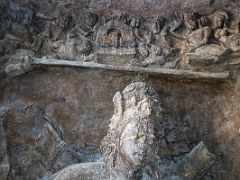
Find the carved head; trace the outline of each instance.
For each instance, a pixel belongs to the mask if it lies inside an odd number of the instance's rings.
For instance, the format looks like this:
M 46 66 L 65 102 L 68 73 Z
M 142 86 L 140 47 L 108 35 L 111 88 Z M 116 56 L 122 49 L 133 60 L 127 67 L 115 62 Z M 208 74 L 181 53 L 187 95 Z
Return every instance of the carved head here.
M 156 130 L 155 132 L 157 118 L 159 118 L 161 113 L 161 107 L 156 92 L 148 85 L 144 83 L 140 82 L 136 82 L 129 85 L 121 92 L 117 92 L 113 98 L 114 106 L 114 112 L 109 128 L 108 133 L 105 137 L 102 142 L 102 150 L 103 158 L 106 164 L 111 168 L 116 168 L 117 164 L 123 165 L 132 171 L 136 171 L 142 168 L 148 164 L 155 156 L 156 146 Z
M 118 152 L 120 156 L 122 161 L 129 167 L 133 169 L 140 168 L 147 164 L 149 162 L 151 154 L 154 153 L 153 150 L 152 146 L 154 143 L 156 139 L 155 138 L 154 125 L 149 122 L 149 119 L 141 119 L 140 121 L 136 119 L 137 120 L 133 120 L 126 125 L 123 129 L 120 135 L 119 142 L 119 147 Z
M 131 18 L 129 21 L 130 26 L 134 28 L 139 28 L 141 23 L 141 18 Z
M 97 24 L 98 19 L 98 15 L 92 12 L 86 12 L 85 15 L 85 23 L 90 26 L 92 27 L 95 26 L 96 22 Z
M 146 44 L 151 44 L 153 38 L 153 34 L 149 31 L 144 31 L 143 34 L 144 39 Z
M 229 16 L 227 12 L 223 10 L 218 10 L 220 11 L 215 12 L 213 18 L 213 22 L 214 28 L 222 28 L 227 27 L 227 23 L 229 19 Z
M 153 22 L 152 27 L 153 33 L 155 33 L 156 34 L 161 32 L 166 24 L 166 19 L 162 17 L 159 17 L 153 20 L 155 21 Z
M 198 29 L 197 14 L 192 11 L 188 9 L 186 9 L 183 14 L 184 21 L 186 28 L 192 31 Z
M 68 14 L 66 15 L 62 13 L 58 16 L 60 17 L 57 17 L 56 22 L 57 26 L 62 30 L 60 31 L 66 31 L 66 30 L 71 28 L 73 24 L 73 19 L 72 15 Z

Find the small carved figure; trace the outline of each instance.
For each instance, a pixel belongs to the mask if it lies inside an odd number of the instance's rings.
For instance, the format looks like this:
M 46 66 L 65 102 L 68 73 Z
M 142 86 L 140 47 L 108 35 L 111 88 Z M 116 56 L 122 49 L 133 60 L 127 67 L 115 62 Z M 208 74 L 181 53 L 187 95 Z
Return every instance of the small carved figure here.
M 86 56 L 90 54 L 92 50 L 92 44 L 88 37 L 84 37 L 89 35 L 89 30 L 88 32 L 84 30 L 83 31 L 82 25 L 77 25 L 71 29 L 72 30 L 66 34 L 65 40 L 61 39 L 57 41 L 53 38 L 52 34 L 54 34 L 53 31 L 53 25 L 54 24 L 51 23 L 47 24 L 44 31 L 37 36 L 39 37 L 35 40 L 35 44 L 34 46 L 36 51 L 38 52 L 41 50 L 47 52 L 48 52 L 48 56 L 53 57 L 51 56 L 58 58 L 72 60 L 79 60 L 79 59 L 83 60 Z M 88 22 L 89 23 L 92 25 L 92 23 Z
M 60 12 L 60 13 L 56 19 L 56 25 L 60 31 L 60 34 L 65 32 L 73 27 L 73 18 L 71 14 L 65 14 L 64 12 Z
M 72 29 L 75 30 L 76 30 L 78 34 L 79 34 L 85 37 L 89 36 L 93 33 L 96 23 L 97 25 L 98 19 L 98 15 L 94 13 L 90 12 L 86 12 L 84 15 L 84 22 L 82 24 L 78 24 Z
M 118 48 L 133 48 L 135 45 L 133 34 L 131 30 L 127 25 L 119 23 L 118 21 L 111 21 L 106 24 L 102 26 L 99 30 L 97 34 L 96 45 L 98 48 L 103 47 L 109 48 L 113 47 Z
M 133 58 L 136 53 L 135 44 L 135 40 L 132 29 L 129 26 L 118 20 L 112 20 L 100 27 L 97 33 L 95 44 L 95 53 L 97 61 L 104 63 L 124 64 L 131 64 L 131 62 Z
M 151 26 L 151 31 L 144 31 L 140 34 L 143 34 L 143 37 L 142 37 L 136 33 L 135 34 L 135 35 L 140 42 L 138 46 L 138 51 L 142 56 L 144 58 L 140 63 L 141 66 L 155 65 L 159 65 L 164 66 L 167 60 L 168 61 L 170 56 L 174 56 L 175 54 L 175 50 L 176 50 L 173 46 L 172 40 L 168 32 L 168 27 L 164 25 L 164 19 L 156 19 Z M 176 62 L 172 64 L 176 64 L 178 60 L 177 61 L 175 57 Z M 152 30 L 155 33 L 151 33 Z M 175 67 L 175 65 L 172 66 Z
M 92 12 L 86 12 L 85 15 L 85 24 L 89 26 L 94 27 L 98 20 L 98 15 Z
M 240 37 L 239 30 L 234 30 L 227 27 L 227 24 L 229 20 L 229 16 L 227 12 L 222 10 L 215 12 L 213 19 L 213 24 L 215 29 L 214 36 L 223 46 L 228 48 L 232 50 L 233 51 L 239 51 L 240 49 Z
M 240 49 L 240 34 L 227 35 L 229 34 L 225 31 L 226 32 L 222 31 L 222 35 L 221 33 L 216 34 L 215 32 L 215 38 L 219 40 L 222 44 L 224 46 L 230 49 L 235 52 L 235 51 L 239 51 Z
M 193 50 L 200 47 L 201 46 L 207 44 L 209 41 L 212 31 L 210 27 L 203 27 L 201 28 L 196 30 L 190 33 L 187 37 L 188 44 L 188 48 L 191 50 Z
M 35 39 L 32 46 L 33 46 L 33 49 L 37 52 L 39 52 L 42 48 L 47 49 L 48 49 L 51 42 L 52 34 L 52 25 L 53 24 L 49 23 L 45 25 L 44 31 L 39 34 L 38 35 Z
M 130 18 L 132 19 L 128 20 L 131 27 L 134 28 L 139 28 L 141 23 L 141 18 Z
M 155 19 L 154 18 L 154 23 L 152 24 L 152 28 L 151 28 L 153 32 L 153 33 L 157 34 L 161 32 L 161 30 L 165 27 L 166 23 L 166 22 L 165 18 L 161 17 L 159 19 L 159 17 Z
M 221 29 L 225 27 L 226 29 L 227 25 L 227 24 L 229 20 L 229 16 L 228 12 L 223 10 L 220 10 L 216 12 L 213 15 L 213 27 L 216 29 Z
M 88 37 L 85 37 L 86 34 L 81 27 L 81 25 L 76 25 L 68 34 L 67 32 L 66 40 L 61 40 L 53 42 L 51 45 L 52 48 L 55 53 L 55 55 L 62 59 L 74 60 L 78 60 L 79 59 L 83 60 L 84 57 L 89 55 L 92 51 L 92 44 Z
M 74 39 L 70 38 L 65 41 L 62 40 L 58 41 L 52 43 L 51 46 L 53 49 L 55 53 L 54 57 L 55 56 L 61 59 L 72 60 L 80 60 L 84 61 L 84 57 L 90 54 L 92 49 L 92 45 L 90 41 L 86 38 L 82 37 L 83 38 L 78 38 Z
M 153 37 L 153 35 L 150 31 L 146 30 L 142 30 L 140 31 L 136 29 L 135 30 L 134 34 L 137 40 L 144 44 L 149 45 L 151 44 Z
M 29 28 L 32 23 L 33 19 L 35 15 L 35 14 L 31 9 L 27 9 L 19 6 L 19 5 L 16 4 L 11 2 L 9 5 L 8 10 L 8 12 L 7 13 L 11 20 L 11 21 L 16 23 L 21 24 Z
M 208 25 L 208 21 L 207 17 L 204 17 L 198 18 L 197 14 L 193 12 L 190 10 L 185 10 L 183 14 L 183 20 L 185 27 L 187 30 L 187 32 L 185 32 L 185 35 L 180 35 L 176 33 L 173 31 L 171 31 L 171 34 L 175 36 L 174 37 L 178 38 L 182 41 L 185 41 L 185 51 L 191 51 L 203 45 L 207 44 L 210 39 L 210 38 L 212 31 L 210 27 Z
M 191 32 L 199 28 L 197 21 L 197 14 L 192 11 L 188 9 L 186 9 L 183 13 L 184 24 L 188 31 Z
M 145 66 L 154 65 L 152 64 L 157 65 L 155 64 L 159 65 L 163 65 L 165 62 L 169 53 L 168 49 L 163 49 L 165 48 L 158 47 L 155 45 L 151 45 L 148 50 L 150 50 L 147 52 L 150 52 L 148 56 L 145 56 L 145 59 L 141 62 L 141 66 Z
M 144 58 L 148 57 L 149 53 L 150 55 L 150 50 L 152 39 L 152 33 L 149 31 L 145 31 L 143 30 L 140 35 L 139 32 L 136 28 L 135 30 L 135 34 L 134 34 L 137 39 L 139 42 L 138 47 L 138 51 Z
M 175 12 L 173 18 L 174 16 L 174 20 L 171 24 L 170 22 L 170 32 L 171 32 L 176 36 L 178 37 L 179 35 L 174 33 L 177 31 L 181 28 L 184 28 L 188 31 L 184 33 L 187 34 L 188 34 L 195 30 L 199 28 L 198 21 L 198 15 L 196 13 L 189 9 L 186 9 L 182 11 L 184 12 L 177 11 Z
M 206 19 L 201 18 L 199 22 L 200 25 L 204 25 L 198 30 L 194 31 L 188 36 L 191 43 L 187 44 L 190 46 L 190 52 L 186 52 L 186 61 L 187 63 L 196 67 L 203 67 L 207 65 L 212 65 L 218 63 L 221 59 L 222 61 L 224 56 L 228 56 L 230 57 L 228 61 L 231 61 L 230 53 L 231 51 L 235 52 L 240 50 L 240 36 L 238 28 L 236 30 L 228 28 L 228 22 L 230 18 L 227 11 L 223 10 L 217 10 L 212 16 L 213 35 L 217 43 L 213 44 L 205 44 L 207 43 L 212 31 L 209 27 L 202 27 L 207 24 Z
M 138 51 L 144 58 L 148 57 L 150 52 L 149 51 L 149 50 L 144 43 L 139 43 L 138 47 Z

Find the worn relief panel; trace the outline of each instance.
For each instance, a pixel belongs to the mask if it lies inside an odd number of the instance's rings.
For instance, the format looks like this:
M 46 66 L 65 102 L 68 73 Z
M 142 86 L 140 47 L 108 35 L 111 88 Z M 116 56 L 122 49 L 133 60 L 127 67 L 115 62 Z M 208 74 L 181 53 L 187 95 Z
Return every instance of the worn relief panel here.
M 157 179 L 222 180 L 229 179 L 238 180 L 240 176 L 240 92 L 239 79 L 240 57 L 240 3 L 236 0 L 147 0 L 68 0 L 64 1 L 58 0 L 0 0 L 0 179 L 57 179 Z
M 102 141 L 102 153 L 104 162 L 91 163 L 74 165 L 62 170 L 49 178 L 52 179 L 114 179 L 192 179 L 201 178 L 215 162 L 215 156 L 208 151 L 202 141 L 190 153 L 177 162 L 161 162 L 161 158 L 157 156 L 158 142 L 156 128 L 161 126 L 162 117 L 161 116 L 161 103 L 159 98 L 155 91 L 151 87 L 144 83 L 140 82 L 136 82 L 127 86 L 122 92 L 117 92 L 113 98 L 114 106 L 114 114 L 110 121 L 109 129 L 107 134 Z

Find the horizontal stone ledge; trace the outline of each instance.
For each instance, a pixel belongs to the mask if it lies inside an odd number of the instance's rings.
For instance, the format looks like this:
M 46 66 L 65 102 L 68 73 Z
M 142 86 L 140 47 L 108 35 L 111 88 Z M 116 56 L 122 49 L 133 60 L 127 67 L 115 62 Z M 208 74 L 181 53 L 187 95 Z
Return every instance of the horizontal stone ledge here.
M 102 64 L 91 62 L 72 61 L 68 60 L 49 59 L 41 58 L 43 59 L 37 58 L 32 58 L 32 60 L 31 64 L 34 65 L 39 65 L 60 66 L 68 66 L 77 67 L 92 68 L 105 69 L 110 70 L 125 71 L 134 72 L 158 74 L 169 76 L 173 76 L 178 77 L 190 79 L 200 79 L 225 80 L 229 80 L 233 77 L 231 77 L 231 72 L 227 71 L 221 72 L 199 72 L 188 70 L 179 70 L 173 69 L 145 67 L 127 66 L 121 66 L 106 64 Z

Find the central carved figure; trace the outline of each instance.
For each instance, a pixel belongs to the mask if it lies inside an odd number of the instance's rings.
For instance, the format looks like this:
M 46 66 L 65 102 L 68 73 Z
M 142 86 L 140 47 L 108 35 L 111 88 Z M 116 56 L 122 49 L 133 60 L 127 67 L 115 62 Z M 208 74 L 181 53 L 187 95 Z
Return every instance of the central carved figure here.
M 106 137 L 102 141 L 102 147 L 103 159 L 108 169 L 111 169 L 115 173 L 111 173 L 112 176 L 128 178 L 133 178 L 140 175 L 142 169 L 149 165 L 156 163 L 156 148 L 157 150 L 156 141 L 156 121 L 161 112 L 161 106 L 156 92 L 149 86 L 147 84 L 138 82 L 131 84 L 125 88 L 123 92 L 117 92 L 113 98 L 114 106 L 114 114 L 111 119 L 111 123 L 109 127 L 109 131 Z
M 192 179 L 202 177 L 213 164 L 216 157 L 207 150 L 202 142 L 198 145 L 188 154 L 177 163 L 173 165 L 163 165 L 157 154 L 158 153 L 157 130 L 157 124 L 160 123 L 162 110 L 158 95 L 147 83 L 137 82 L 129 85 L 121 92 L 117 92 L 113 98 L 114 108 L 114 113 L 110 121 L 111 121 L 107 134 L 102 141 L 101 146 L 101 151 L 103 159 L 103 162 L 88 163 L 83 163 L 70 166 L 60 171 L 48 179 L 61 180 L 68 180 L 80 179 L 84 180 L 89 179 L 116 179 L 120 180 L 129 179 Z M 167 172 L 162 172 L 160 166 L 165 168 Z

